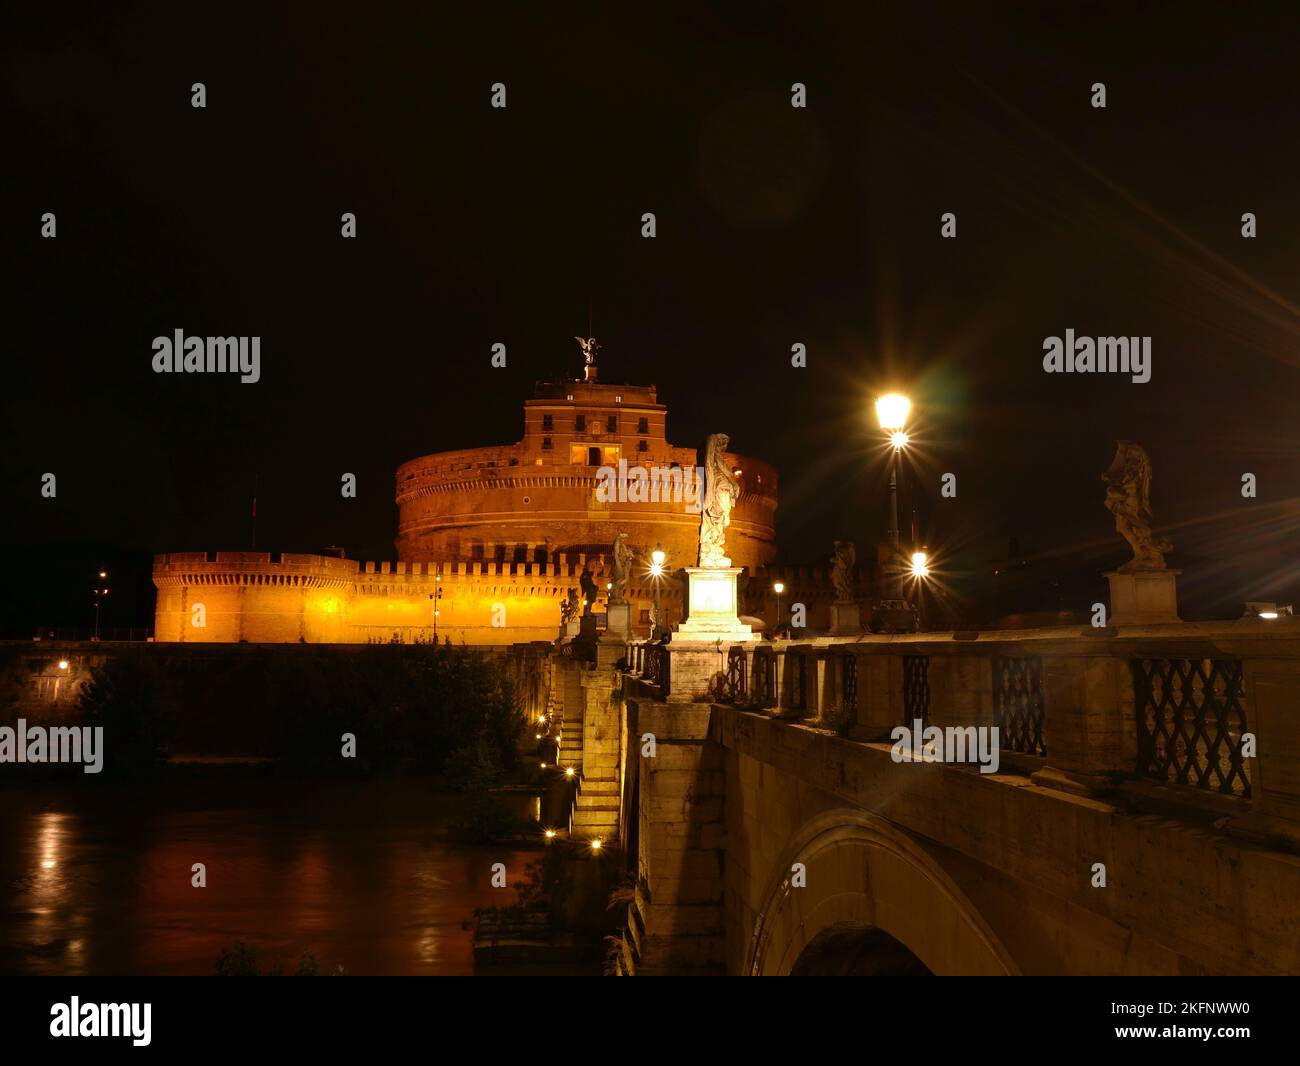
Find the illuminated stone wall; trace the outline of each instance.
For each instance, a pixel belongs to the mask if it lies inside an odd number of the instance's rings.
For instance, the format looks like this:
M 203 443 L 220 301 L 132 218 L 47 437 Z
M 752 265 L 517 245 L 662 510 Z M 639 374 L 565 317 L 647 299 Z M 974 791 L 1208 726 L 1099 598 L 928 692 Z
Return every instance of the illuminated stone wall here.
M 341 642 L 347 639 L 345 629 L 357 563 L 330 557 L 285 553 L 272 559 L 271 553 L 242 552 L 176 553 L 155 557 L 153 577 L 158 593 L 155 621 L 155 640 L 174 642 Z
M 563 556 L 545 564 L 454 563 L 438 568 L 434 563 L 364 562 L 312 555 L 239 552 L 160 554 L 154 562 L 154 579 L 158 592 L 154 637 L 159 642 L 348 643 L 430 640 L 435 636 L 433 596 L 441 589 L 436 636 L 478 646 L 556 639 L 560 625 L 560 604 L 570 588 L 577 588 L 582 569 L 589 567 L 601 588 L 609 577 L 603 557 Z M 668 619 L 681 618 L 681 593 L 674 580 L 665 580 L 661 599 Z M 628 587 L 630 601 L 648 608 L 654 593 L 641 580 L 633 580 Z M 648 625 L 636 625 L 638 635 L 648 635 Z

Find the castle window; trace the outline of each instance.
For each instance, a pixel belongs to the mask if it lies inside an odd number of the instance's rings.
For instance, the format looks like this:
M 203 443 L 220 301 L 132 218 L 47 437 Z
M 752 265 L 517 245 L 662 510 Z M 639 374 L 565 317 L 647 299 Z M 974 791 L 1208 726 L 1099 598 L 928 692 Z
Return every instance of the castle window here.
M 641 609 L 639 621 L 641 625 L 648 625 L 650 622 L 650 614 L 649 609 Z
M 523 545 L 517 545 L 514 550 L 513 555 L 512 562 L 517 564 L 527 562 L 527 548 Z
M 601 465 L 601 449 L 598 447 L 590 447 L 588 450 L 588 465 L 598 467 Z
M 648 433 L 648 418 L 643 417 L 638 419 L 638 433 L 643 434 Z
M 542 446 L 543 450 L 551 450 L 553 445 L 552 444 L 552 438 L 548 436 L 543 438 L 542 442 Z
M 544 565 L 547 563 L 547 550 L 544 545 L 534 548 L 533 555 L 533 563 Z
M 620 395 L 616 395 L 615 398 L 615 402 L 617 403 L 621 403 L 622 401 L 622 396 Z
M 613 415 L 608 415 L 606 421 L 606 427 L 608 432 L 613 433 L 617 432 L 617 416 Z
M 580 432 L 584 432 L 586 429 L 586 415 L 577 415 L 575 422 L 575 431 Z
M 642 439 L 638 441 L 638 452 L 648 452 L 648 443 L 646 439 Z
M 553 416 L 548 414 L 543 416 L 543 425 L 542 427 L 545 432 L 551 432 L 553 429 Z
M 472 545 L 471 554 L 471 561 L 480 563 L 484 561 L 484 556 L 485 552 L 484 545 L 480 543 Z

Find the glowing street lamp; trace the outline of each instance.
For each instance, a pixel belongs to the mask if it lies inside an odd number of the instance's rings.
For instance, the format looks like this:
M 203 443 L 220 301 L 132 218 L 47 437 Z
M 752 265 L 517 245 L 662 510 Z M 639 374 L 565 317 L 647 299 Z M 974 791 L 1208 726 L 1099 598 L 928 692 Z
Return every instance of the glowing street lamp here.
M 910 399 L 900 394 L 893 393 L 880 397 L 876 402 L 876 413 L 881 428 L 887 431 L 900 431 L 904 430 L 911 407 Z
M 785 589 L 784 583 L 777 581 L 772 585 L 776 598 L 776 610 L 774 619 L 773 638 L 775 639 L 781 616 L 781 596 Z
M 666 555 L 660 545 L 651 554 L 651 564 L 649 572 L 653 582 L 653 591 L 654 595 L 651 634 L 651 640 L 658 638 L 661 618 L 661 604 L 660 599 L 661 585 Z
M 890 491 L 891 508 L 890 515 L 890 561 L 889 600 L 901 601 L 901 575 L 898 565 L 900 555 L 897 492 L 900 455 L 910 440 L 905 429 L 911 408 L 911 400 L 900 394 L 892 393 L 881 397 L 876 402 L 876 415 L 881 428 L 887 433 L 891 446 Z
M 924 551 L 915 551 L 911 557 L 911 570 L 912 576 L 919 579 L 929 576 L 928 559 L 928 554 Z

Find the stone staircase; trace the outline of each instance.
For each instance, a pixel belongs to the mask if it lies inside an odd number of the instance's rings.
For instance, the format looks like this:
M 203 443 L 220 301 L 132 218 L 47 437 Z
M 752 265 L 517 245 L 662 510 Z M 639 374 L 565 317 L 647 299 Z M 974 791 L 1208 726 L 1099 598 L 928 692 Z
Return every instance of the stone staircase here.
M 580 841 L 598 839 L 616 844 L 619 834 L 619 711 L 611 696 L 615 680 L 612 668 L 612 656 L 622 653 L 622 645 L 598 648 L 602 669 L 596 669 L 586 663 L 564 664 L 560 680 L 563 715 L 558 760 L 561 770 L 573 768 L 577 776 L 576 797 L 570 828 L 571 838 Z
M 580 719 L 576 722 L 567 718 L 562 721 L 561 732 L 561 739 L 558 751 L 558 764 L 561 769 L 572 767 L 577 773 L 581 773 L 583 762 L 583 748 L 582 723 Z
M 584 776 L 580 782 L 576 808 L 573 815 L 572 837 L 584 839 L 599 838 L 607 840 L 618 837 L 619 827 L 619 806 L 618 781 L 614 767 L 597 773 L 608 773 L 608 776 Z

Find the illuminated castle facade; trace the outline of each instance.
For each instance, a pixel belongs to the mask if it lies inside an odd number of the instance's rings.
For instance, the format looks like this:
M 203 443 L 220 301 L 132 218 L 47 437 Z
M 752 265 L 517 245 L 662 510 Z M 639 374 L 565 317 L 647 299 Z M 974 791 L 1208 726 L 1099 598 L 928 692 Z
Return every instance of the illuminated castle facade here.
M 681 587 L 673 574 L 698 560 L 699 500 L 689 496 L 698 460 L 695 448 L 673 447 L 666 438 L 667 411 L 653 387 L 599 383 L 592 351 L 582 380 L 541 382 L 524 406 L 524 438 L 514 445 L 438 453 L 407 461 L 396 472 L 398 519 L 396 562 L 361 562 L 329 556 L 246 552 L 172 553 L 156 557 L 153 576 L 158 592 L 154 638 L 159 641 L 350 642 L 433 639 L 479 645 L 555 639 L 560 627 L 560 603 L 588 570 L 599 589 L 605 589 L 612 543 L 622 531 L 637 552 L 664 549 L 667 575 L 659 586 L 666 624 L 682 617 Z M 775 556 L 774 517 L 777 501 L 776 469 L 744 455 L 728 455 L 742 485 L 726 540 L 733 563 L 755 573 Z M 653 590 L 646 561 L 637 565 L 626 590 L 636 635 L 649 635 Z M 637 469 L 662 473 L 674 489 L 649 500 L 635 486 Z M 631 475 L 611 491 L 611 472 Z

